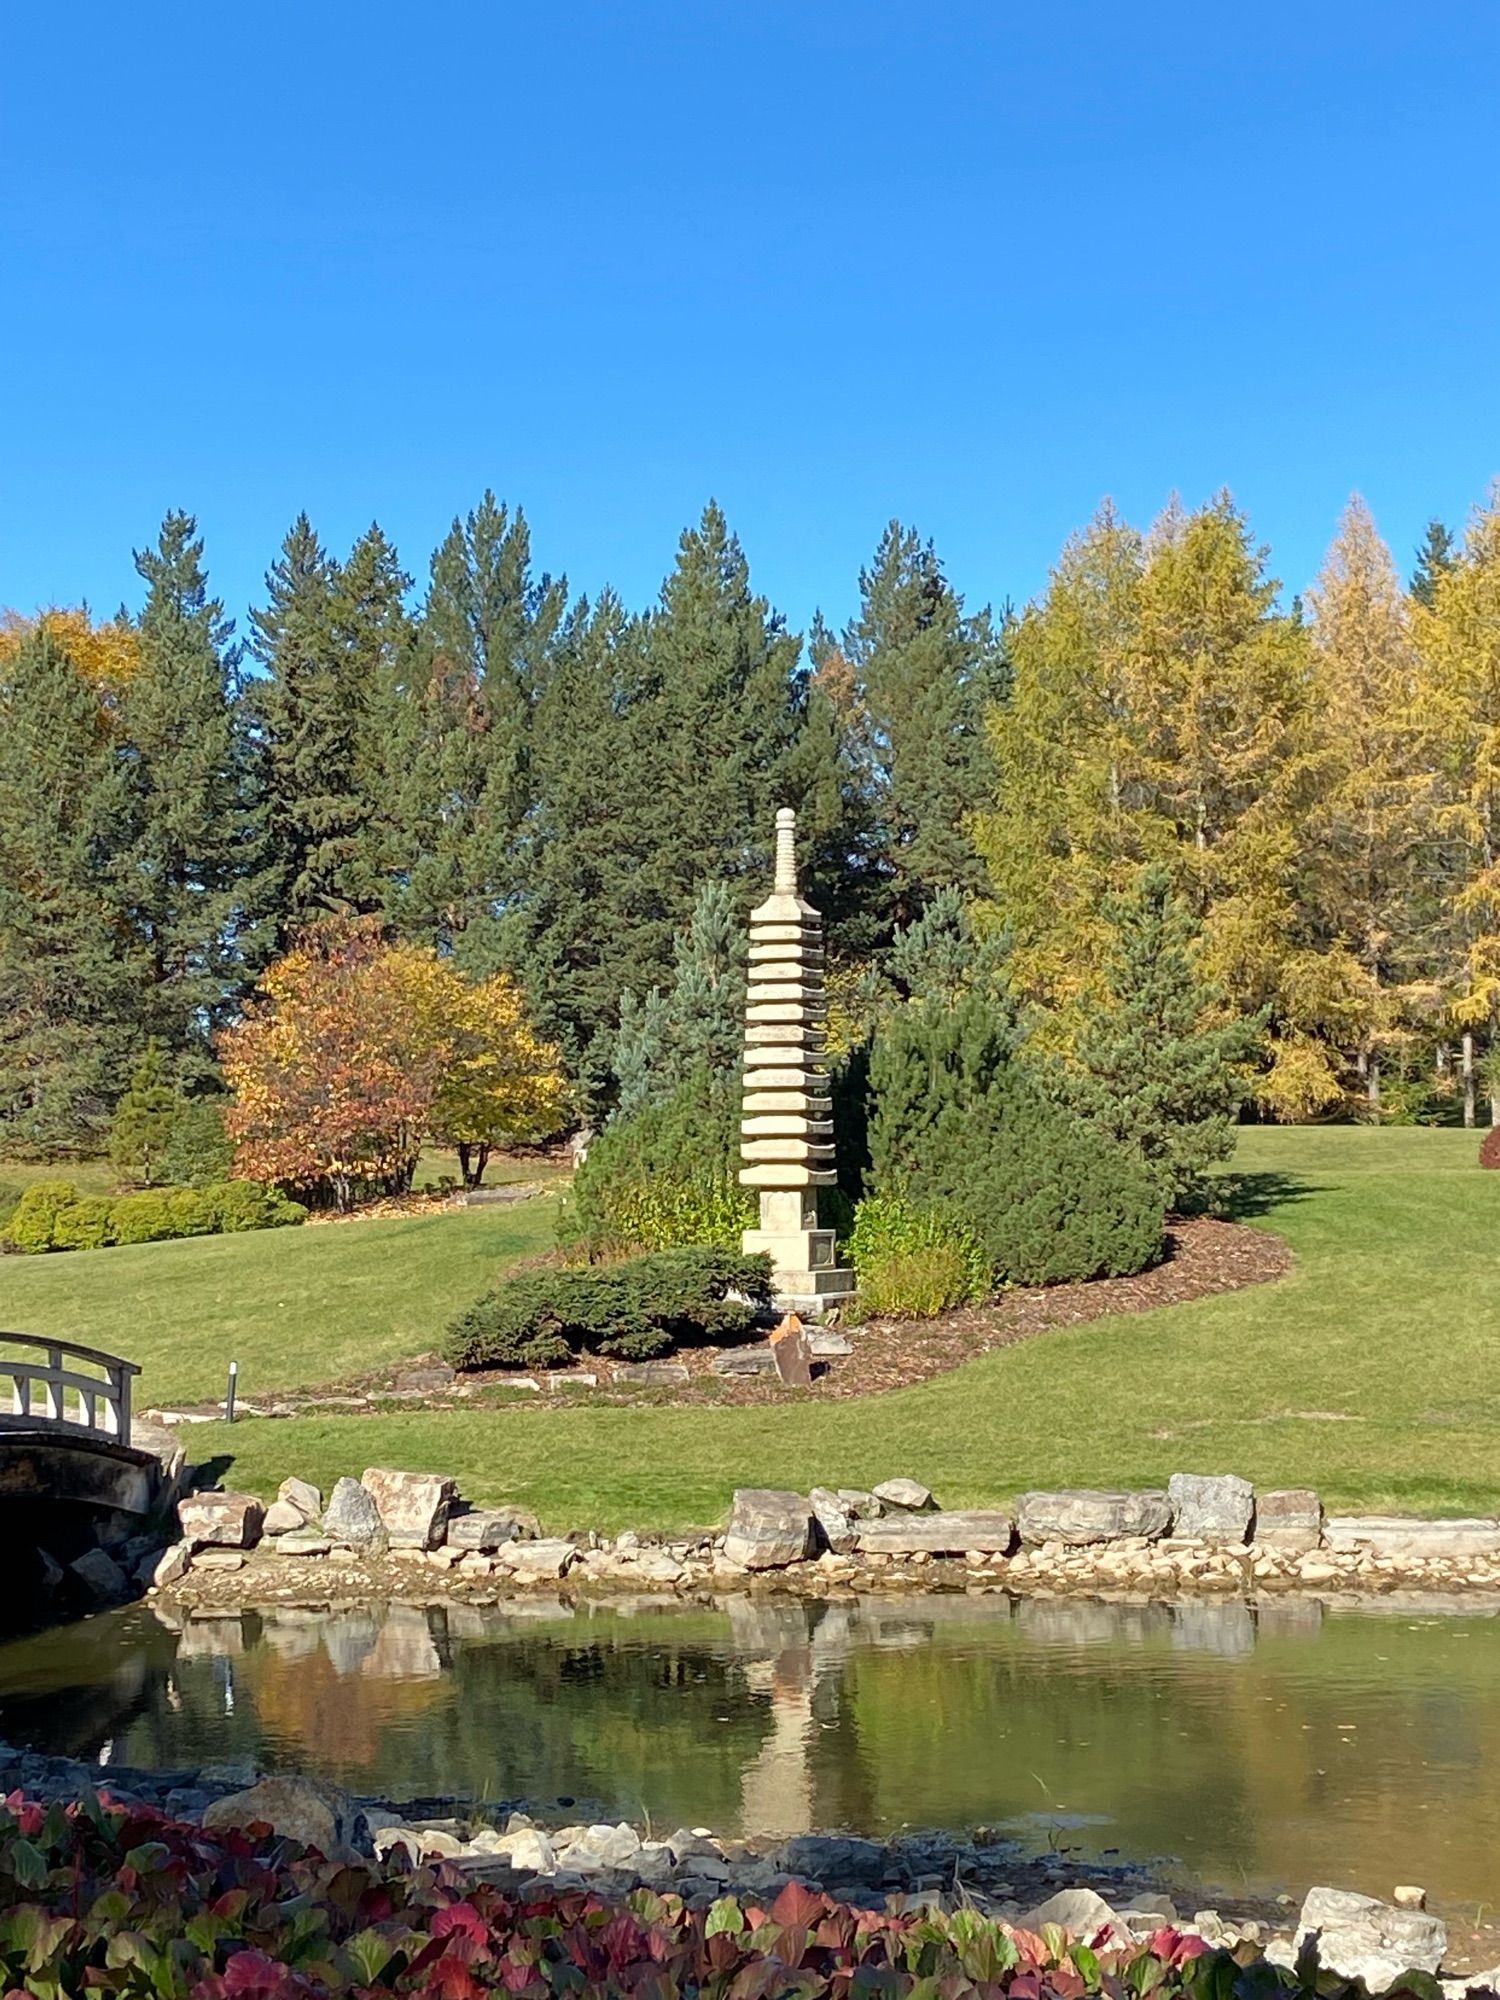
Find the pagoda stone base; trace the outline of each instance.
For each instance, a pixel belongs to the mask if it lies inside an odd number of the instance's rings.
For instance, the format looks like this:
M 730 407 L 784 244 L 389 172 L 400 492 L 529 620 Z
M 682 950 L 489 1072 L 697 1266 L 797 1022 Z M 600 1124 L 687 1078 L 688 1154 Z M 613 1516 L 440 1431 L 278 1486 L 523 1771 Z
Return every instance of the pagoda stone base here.
M 746 1254 L 764 1252 L 770 1257 L 777 1307 L 809 1316 L 854 1295 L 854 1274 L 836 1264 L 835 1231 L 818 1226 L 816 1189 L 810 1188 L 765 1190 L 760 1193 L 761 1228 L 744 1231 L 741 1245 Z

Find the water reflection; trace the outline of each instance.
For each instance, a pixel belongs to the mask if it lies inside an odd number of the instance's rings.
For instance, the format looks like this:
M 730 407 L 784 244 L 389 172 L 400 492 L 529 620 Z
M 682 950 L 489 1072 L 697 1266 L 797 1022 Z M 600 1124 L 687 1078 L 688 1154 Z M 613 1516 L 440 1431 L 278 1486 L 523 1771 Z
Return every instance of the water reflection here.
M 1357 1607 L 1299 1599 L 1151 1604 L 989 1596 L 886 1597 L 831 1605 L 745 1596 L 702 1606 L 645 1598 L 594 1605 L 534 1599 L 493 1605 L 278 1607 L 170 1626 L 141 1608 L 0 1647 L 0 1736 L 111 1763 L 178 1769 L 234 1757 L 321 1771 L 358 1790 L 388 1797 L 567 1797 L 653 1822 L 792 1834 L 836 1824 L 875 1834 L 907 1825 L 1003 1826 L 1077 1852 L 1178 1857 L 1192 1876 L 1230 1889 L 1268 1892 L 1318 1881 L 1376 1890 L 1417 1879 L 1451 1903 L 1494 1900 L 1500 1881 L 1500 1621 L 1410 1598 Z

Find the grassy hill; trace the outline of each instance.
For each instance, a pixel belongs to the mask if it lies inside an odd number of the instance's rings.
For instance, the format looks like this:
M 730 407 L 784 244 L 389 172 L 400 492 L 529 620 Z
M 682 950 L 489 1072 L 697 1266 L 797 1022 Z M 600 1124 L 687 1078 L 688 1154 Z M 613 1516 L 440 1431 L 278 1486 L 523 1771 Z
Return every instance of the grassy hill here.
M 1297 1269 L 1277 1285 L 1051 1333 L 917 1388 L 852 1404 L 756 1408 L 498 1410 L 303 1419 L 195 1430 L 194 1447 L 234 1459 L 230 1478 L 265 1492 L 293 1470 L 322 1481 L 379 1462 L 457 1473 L 474 1499 L 518 1498 L 553 1525 L 670 1525 L 719 1519 L 735 1484 L 864 1484 L 899 1471 L 925 1478 L 949 1505 L 1004 1499 L 1033 1484 L 1158 1484 L 1173 1470 L 1238 1470 L 1262 1484 L 1315 1484 L 1334 1504 L 1444 1513 L 1500 1510 L 1500 1176 L 1476 1168 L 1477 1136 L 1459 1131 L 1327 1129 L 1246 1131 L 1237 1158 L 1247 1212 L 1293 1245 Z M 427 1347 L 451 1310 L 478 1292 L 505 1260 L 546 1242 L 551 1202 L 517 1208 L 0 1263 L 0 1324 L 78 1333 L 146 1361 L 148 1395 L 157 1400 L 217 1393 L 230 1355 L 241 1360 L 244 1388 L 314 1382 Z

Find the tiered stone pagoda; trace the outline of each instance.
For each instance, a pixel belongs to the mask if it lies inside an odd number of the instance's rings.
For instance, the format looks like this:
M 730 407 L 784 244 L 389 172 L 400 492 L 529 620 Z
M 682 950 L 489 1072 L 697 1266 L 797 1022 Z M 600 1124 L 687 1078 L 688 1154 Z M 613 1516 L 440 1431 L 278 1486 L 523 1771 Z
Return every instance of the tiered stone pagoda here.
M 777 812 L 773 895 L 751 915 L 740 1182 L 759 1191 L 760 1227 L 744 1232 L 743 1249 L 771 1255 L 777 1299 L 783 1308 L 811 1315 L 853 1294 L 853 1275 L 835 1263 L 834 1231 L 817 1226 L 817 1187 L 836 1182 L 829 1085 L 824 1061 L 826 1010 L 821 918 L 797 892 L 794 810 L 784 807 Z

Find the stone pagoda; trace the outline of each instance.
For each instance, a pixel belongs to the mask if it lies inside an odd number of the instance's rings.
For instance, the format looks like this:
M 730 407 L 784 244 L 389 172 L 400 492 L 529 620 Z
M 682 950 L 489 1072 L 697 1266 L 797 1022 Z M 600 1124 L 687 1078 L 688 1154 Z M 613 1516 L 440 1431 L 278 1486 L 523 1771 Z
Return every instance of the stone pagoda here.
M 743 1233 L 744 1251 L 770 1253 L 778 1304 L 811 1317 L 853 1294 L 853 1274 L 835 1264 L 834 1231 L 817 1226 L 817 1188 L 836 1182 L 829 1087 L 824 1061 L 826 1008 L 820 916 L 797 892 L 794 810 L 784 807 L 777 812 L 774 887 L 770 898 L 753 911 L 750 922 L 740 1182 L 759 1191 L 760 1227 Z

